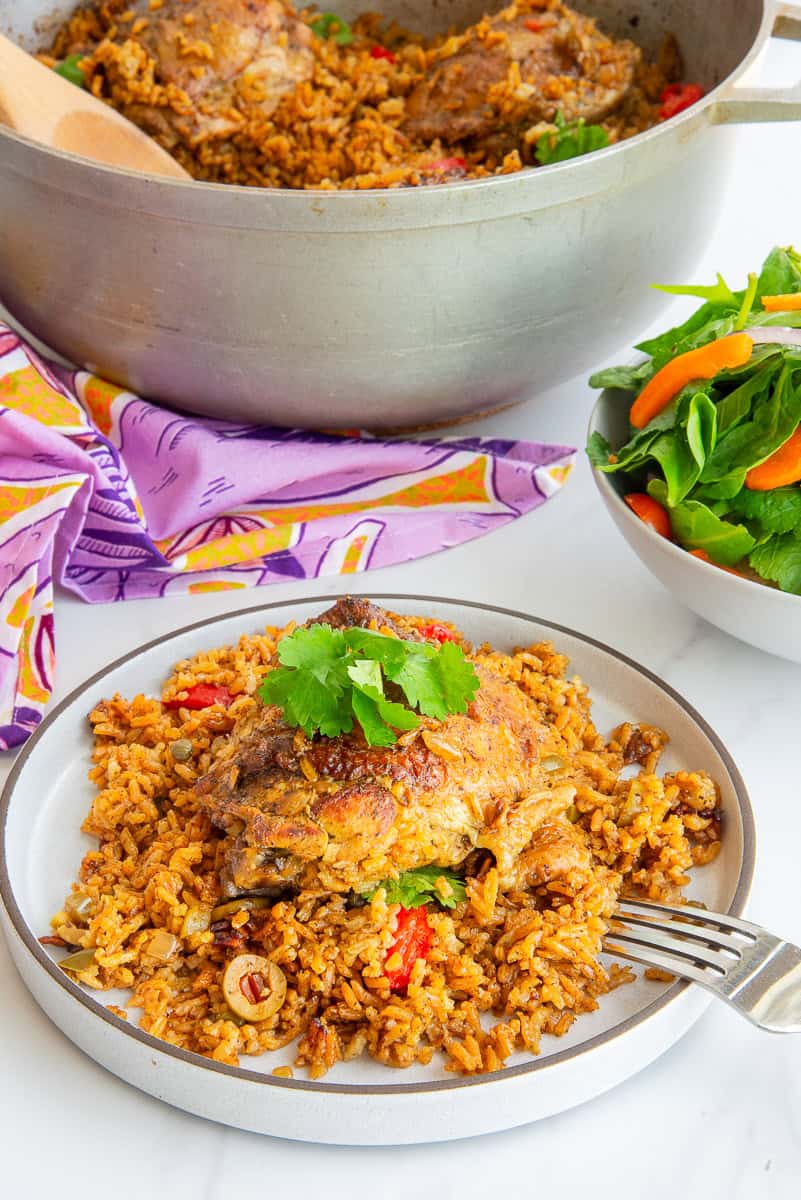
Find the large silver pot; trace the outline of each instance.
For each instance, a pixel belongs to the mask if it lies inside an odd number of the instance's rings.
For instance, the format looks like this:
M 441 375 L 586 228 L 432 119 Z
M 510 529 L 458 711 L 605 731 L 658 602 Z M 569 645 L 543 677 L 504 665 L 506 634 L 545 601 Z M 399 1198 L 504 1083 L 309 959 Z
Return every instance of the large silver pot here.
M 711 89 L 704 101 L 669 123 L 588 158 L 502 178 L 409 190 L 334 193 L 260 190 L 158 180 L 96 165 L 0 131 L 0 297 L 21 323 L 64 355 L 152 397 L 202 413 L 307 426 L 400 426 L 445 421 L 512 403 L 589 366 L 624 344 L 659 312 L 661 298 L 647 288 L 653 280 L 686 278 L 714 227 L 725 188 L 731 137 L 713 125 L 801 118 L 801 88 L 778 92 L 744 90 L 744 77 L 772 35 L 801 39 L 801 15 L 789 5 L 748 0 L 575 0 L 618 35 L 633 34 L 646 49 L 655 49 L 666 29 L 676 33 L 686 61 L 686 77 Z M 339 0 L 331 6 L 347 18 L 367 6 L 424 31 L 477 17 L 489 0 L 381 0 Z M 54 0 L 0 0 L 0 29 L 32 48 Z

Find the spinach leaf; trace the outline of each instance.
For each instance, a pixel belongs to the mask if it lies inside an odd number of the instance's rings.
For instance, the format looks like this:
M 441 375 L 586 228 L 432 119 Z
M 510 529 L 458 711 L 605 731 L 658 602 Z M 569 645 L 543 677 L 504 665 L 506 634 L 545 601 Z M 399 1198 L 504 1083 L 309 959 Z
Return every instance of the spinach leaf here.
M 628 391 L 638 391 L 642 385 L 652 372 L 652 366 L 650 362 L 646 361 L 636 366 L 617 366 L 604 369 L 593 374 L 589 380 L 589 386 L 595 389 L 618 389 Z
M 733 566 L 752 551 L 757 542 L 744 526 L 731 523 L 720 518 L 705 504 L 692 500 L 686 500 L 674 507 L 667 505 L 667 487 L 661 480 L 652 480 L 648 486 L 649 494 L 669 509 L 672 528 L 677 540 L 688 549 L 702 549 L 716 562 L 726 566 Z
M 603 469 L 609 466 L 608 458 L 611 451 L 610 443 L 596 430 L 591 435 L 587 442 L 586 448 L 586 452 L 592 466 Z
M 742 422 L 750 414 L 755 398 L 770 388 L 781 366 L 781 354 L 773 356 L 741 384 L 722 399 L 717 408 L 718 431 L 721 436 L 729 430 Z
M 798 367 L 791 362 L 785 362 L 772 388 L 764 389 L 755 399 L 750 418 L 737 425 L 720 438 L 702 473 L 702 481 L 710 482 L 736 470 L 749 469 L 765 460 L 789 438 L 801 421 L 801 390 Z
M 635 348 L 653 357 L 652 367 L 654 371 L 658 370 L 674 357 L 727 335 L 733 331 L 736 320 L 736 306 L 726 306 L 716 303 L 707 303 L 683 324 L 672 329 L 654 338 L 638 344 Z
M 713 452 L 717 438 L 717 408 L 705 390 L 699 390 L 690 397 L 685 428 L 688 445 L 700 471 L 703 467 L 707 458 Z
M 743 518 L 756 522 L 763 532 L 769 534 L 783 534 L 794 530 L 801 533 L 801 488 L 795 486 L 776 488 L 770 491 L 751 491 L 745 488 L 731 500 L 730 511 Z
M 730 304 L 733 308 L 737 303 L 736 297 L 720 273 L 718 273 L 716 284 L 709 286 L 687 285 L 653 285 L 655 289 L 665 293 L 680 296 L 692 296 L 711 302 Z
M 801 311 L 771 312 L 764 310 L 753 311 L 745 327 L 767 327 L 775 326 L 793 328 L 801 327 Z
M 656 438 L 649 448 L 648 455 L 660 464 L 667 486 L 667 504 L 672 509 L 684 499 L 696 484 L 707 457 L 714 447 L 716 435 L 716 413 L 714 404 L 703 391 L 696 391 L 689 398 L 687 403 L 679 405 L 680 412 L 676 427 Z
M 753 569 L 763 578 L 777 583 L 782 591 L 801 594 L 801 530 L 775 536 L 756 548 L 750 556 L 749 562 Z
M 663 434 L 663 430 L 648 428 L 639 432 L 615 454 L 615 462 L 607 461 L 594 463 L 598 468 L 606 473 L 614 473 L 620 471 L 631 472 L 644 465 L 651 456 L 651 447 Z M 599 443 L 595 442 L 595 448 L 599 448 Z
M 696 483 L 700 470 L 683 436 L 678 432 L 662 434 L 650 447 L 650 454 L 660 465 L 667 485 L 666 502 L 671 508 L 678 504 L 688 493 Z
M 791 247 L 775 247 L 769 254 L 762 267 L 757 284 L 756 299 L 761 300 L 762 295 L 780 295 L 801 291 L 801 256 Z
M 746 471 L 744 470 L 734 471 L 714 481 L 702 483 L 695 491 L 691 498 L 706 503 L 717 501 L 726 501 L 736 496 L 744 486 Z

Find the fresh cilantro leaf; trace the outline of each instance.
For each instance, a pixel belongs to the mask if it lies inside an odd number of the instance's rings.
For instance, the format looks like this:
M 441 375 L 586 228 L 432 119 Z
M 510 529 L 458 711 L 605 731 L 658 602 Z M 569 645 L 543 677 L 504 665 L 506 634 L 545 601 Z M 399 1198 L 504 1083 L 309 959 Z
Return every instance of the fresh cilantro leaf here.
M 351 730 L 353 724 L 349 694 L 342 688 L 336 688 L 331 683 L 321 682 L 313 672 L 281 667 L 268 672 L 257 691 L 264 703 L 275 705 L 282 709 L 288 724 L 301 727 L 309 737 L 317 730 L 330 738 Z
M 359 690 L 354 690 L 351 695 L 351 700 L 353 712 L 363 731 L 367 743 L 372 746 L 388 746 L 394 744 L 397 739 L 395 734 L 383 719 L 379 712 L 377 702 Z
M 480 686 L 477 674 L 459 646 L 449 641 L 438 647 L 426 642 L 412 642 L 356 628 L 341 630 L 320 623 L 298 629 L 278 643 L 278 658 L 282 665 L 267 673 L 257 692 L 264 702 L 280 707 L 288 724 L 300 726 L 310 737 L 317 731 L 330 738 L 351 730 L 355 716 L 369 745 L 391 746 L 397 739 L 394 730 L 413 730 L 420 722 L 414 709 L 443 721 L 450 713 L 464 712 Z M 385 695 L 385 679 L 397 685 L 412 708 Z
M 542 166 L 567 160 L 610 145 L 607 131 L 600 125 L 587 125 L 582 117 L 567 124 L 561 113 L 557 113 L 554 121 L 555 129 L 542 134 L 536 143 L 535 156 Z
M 319 673 L 329 665 L 337 665 L 345 652 L 345 639 L 343 631 L 324 624 L 315 624 L 310 626 L 296 629 L 292 634 L 279 640 L 277 652 L 279 659 L 285 666 L 311 669 Z
M 449 713 L 437 670 L 433 669 L 431 659 L 413 653 L 406 660 L 399 671 L 389 676 L 403 691 L 409 703 L 423 714 L 443 721 Z
M 346 644 L 351 650 L 359 652 L 359 657 L 368 659 L 381 664 L 389 674 L 389 670 L 398 668 L 405 659 L 407 652 L 406 648 L 410 643 L 369 630 L 353 627 L 342 632 Z
M 389 904 L 399 904 L 408 909 L 420 907 L 434 900 L 444 908 L 451 909 L 464 899 L 466 894 L 464 881 L 450 870 L 433 865 L 404 872 L 396 879 L 383 881 L 363 894 L 368 900 L 373 898 L 379 888 L 383 888 Z M 445 880 L 449 888 L 437 889 L 437 880 Z
M 479 682 L 473 665 L 466 660 L 460 647 L 453 642 L 447 641 L 441 645 L 435 659 L 448 712 L 453 713 L 465 713 L 479 686 Z
M 79 64 L 86 55 L 81 54 L 73 54 L 56 64 L 53 68 L 54 72 L 76 86 L 83 88 L 86 82 L 85 75 Z
M 367 695 L 377 700 L 384 698 L 382 673 L 379 662 L 367 659 L 359 659 L 347 667 L 347 674 L 353 684 Z
M 354 36 L 350 26 L 341 18 L 332 12 L 326 12 L 318 16 L 310 25 L 311 30 L 319 37 L 323 39 L 332 38 L 339 45 L 343 46 L 351 44 L 354 40 Z
M 353 704 L 354 713 L 365 730 L 364 715 L 372 729 L 377 729 L 382 722 L 389 726 L 406 731 L 416 728 L 419 724 L 418 716 L 403 705 L 386 699 L 383 690 L 383 681 L 380 664 L 375 660 L 361 659 L 347 667 L 348 675 L 354 685 Z M 382 732 L 380 742 L 368 740 L 370 744 L 391 745 L 396 739 L 389 729 L 391 737 L 387 742 L 386 734 Z M 356 698 L 360 696 L 370 703 L 364 703 Z

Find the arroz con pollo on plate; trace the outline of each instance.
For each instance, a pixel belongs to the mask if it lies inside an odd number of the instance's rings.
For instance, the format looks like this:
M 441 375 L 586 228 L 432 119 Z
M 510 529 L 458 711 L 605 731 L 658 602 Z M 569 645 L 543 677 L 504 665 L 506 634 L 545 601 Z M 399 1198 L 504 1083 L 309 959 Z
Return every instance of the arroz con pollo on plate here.
M 712 861 L 720 847 L 719 797 L 715 782 L 702 772 L 655 773 L 667 734 L 647 725 L 622 724 L 606 740 L 593 727 L 586 685 L 566 678 L 567 660 L 546 642 L 507 654 L 470 644 L 435 616 L 400 616 L 347 597 L 306 625 L 265 630 L 177 664 L 159 698 L 112 696 L 91 712 L 95 746 L 90 777 L 98 790 L 83 829 L 97 839 L 44 943 L 70 949 L 60 965 L 78 982 L 95 989 L 128 989 L 145 1031 L 224 1063 L 294 1044 L 291 1061 L 317 1078 L 338 1062 L 365 1052 L 392 1067 L 428 1062 L 440 1051 L 445 1070 L 472 1073 L 497 1070 L 514 1051 L 539 1052 L 542 1034 L 561 1035 L 606 993 L 632 978 L 630 968 L 600 963 L 601 942 L 621 891 L 675 901 L 694 867 Z

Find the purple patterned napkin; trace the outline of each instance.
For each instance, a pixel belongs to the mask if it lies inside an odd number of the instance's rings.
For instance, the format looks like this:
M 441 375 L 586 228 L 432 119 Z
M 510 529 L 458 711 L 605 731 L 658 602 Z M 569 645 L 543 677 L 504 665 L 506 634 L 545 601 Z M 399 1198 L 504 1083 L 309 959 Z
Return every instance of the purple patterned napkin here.
M 190 417 L 164 409 L 85 372 L 68 371 L 44 359 L 0 323 L 0 749 L 20 744 L 37 727 L 51 693 L 54 667 L 53 582 L 59 582 L 91 603 L 212 591 L 357 572 L 412 560 L 473 539 L 534 509 L 562 486 L 576 454 L 568 447 L 488 438 L 449 438 L 387 441 L 355 436 L 335 436 Z

